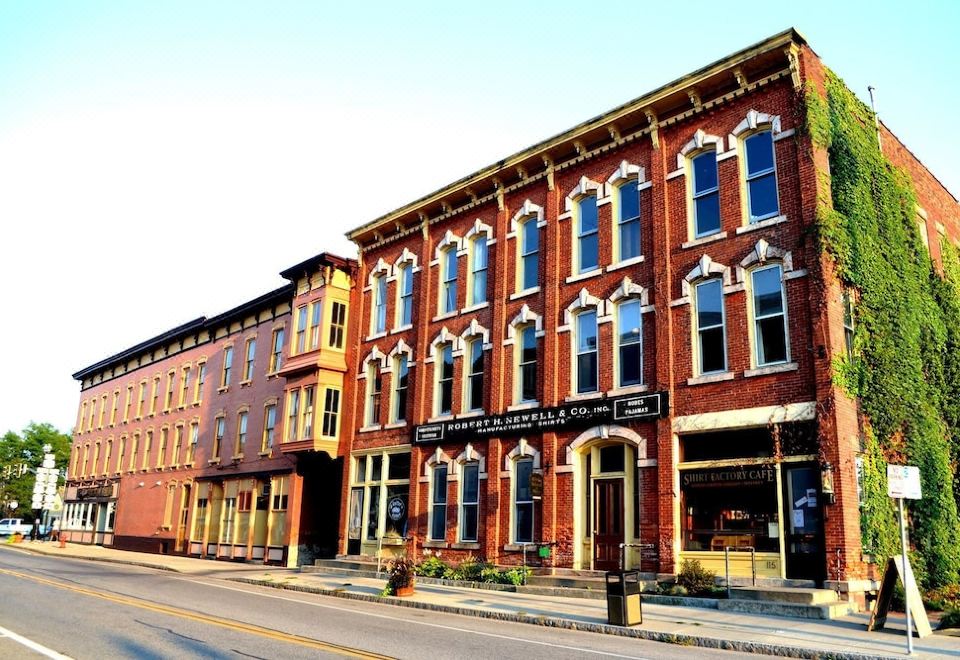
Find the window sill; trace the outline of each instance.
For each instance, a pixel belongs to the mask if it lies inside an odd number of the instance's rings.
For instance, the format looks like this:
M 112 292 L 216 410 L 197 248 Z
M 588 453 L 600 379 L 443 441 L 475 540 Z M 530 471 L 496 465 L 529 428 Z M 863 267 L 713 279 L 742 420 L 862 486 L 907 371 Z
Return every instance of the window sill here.
M 451 545 L 451 549 L 464 550 L 479 550 L 481 546 L 479 542 L 458 542 Z
M 231 460 L 234 462 L 239 462 L 243 460 L 245 455 L 241 454 L 233 456 Z
M 797 362 L 791 362 L 785 363 L 751 369 L 744 371 L 744 377 L 752 377 L 791 372 L 798 370 L 799 366 Z
M 616 396 L 633 394 L 646 392 L 649 391 L 649 385 L 644 384 L 635 385 L 615 388 L 607 392 L 607 396 Z
M 732 372 L 723 372 L 721 373 L 705 375 L 691 378 L 687 380 L 687 385 L 697 385 L 721 382 L 733 380 L 736 375 Z
M 441 415 L 429 418 L 426 423 L 433 423 L 445 421 L 451 421 L 455 419 L 454 415 L 450 414 Z
M 533 401 L 531 402 L 525 402 L 508 406 L 506 410 L 509 412 L 517 411 L 526 410 L 532 409 L 540 407 L 540 403 L 537 401 Z
M 588 279 L 599 275 L 603 273 L 602 268 L 598 267 L 594 269 L 565 278 L 565 283 L 571 283 L 580 281 Z
M 239 384 L 241 388 L 250 386 L 252 383 L 252 379 L 247 379 L 249 380 L 244 380 L 239 383 Z
M 391 330 L 391 334 L 394 334 L 414 329 L 412 324 L 407 324 L 405 325 L 399 326 Z
M 405 538 L 395 537 L 389 538 L 381 538 L 381 545 L 389 547 L 390 546 L 404 546 L 406 542 Z
M 787 217 L 784 215 L 780 215 L 775 217 L 753 223 L 736 228 L 736 233 L 738 235 L 773 226 L 787 222 Z
M 508 543 L 503 546 L 503 552 L 523 552 L 524 547 L 535 548 L 535 544 L 532 542 L 524 542 L 520 543 Z
M 222 386 L 218 388 L 217 392 L 221 394 L 226 392 L 229 390 L 229 386 Z
M 366 337 L 364 341 L 371 341 L 388 336 L 385 329 L 384 331 L 372 334 Z
M 444 541 L 429 540 L 422 543 L 422 548 L 443 549 L 447 549 L 450 547 L 448 543 Z
M 516 293 L 510 295 L 509 298 L 511 301 L 519 299 L 527 296 L 536 294 L 540 293 L 540 286 L 529 288 Z
M 459 314 L 459 310 L 454 310 L 452 311 L 443 313 L 436 316 L 431 319 L 432 322 L 435 322 L 456 317 Z
M 213 458 L 208 460 L 208 464 L 211 465 L 215 465 L 220 464 L 221 460 L 220 458 Z
M 460 313 L 463 314 L 469 313 L 483 309 L 488 308 L 490 304 L 488 300 L 483 302 L 479 303 L 466 307 L 460 310 Z
M 271 450 L 265 450 L 267 451 L 262 451 L 258 452 L 258 456 L 263 457 L 269 457 L 271 454 Z
M 727 238 L 727 233 L 725 231 L 694 239 L 684 243 L 681 246 L 682 249 L 686 249 L 703 245 Z
M 579 394 L 570 395 L 563 400 L 566 402 L 572 402 L 589 400 L 598 399 L 602 398 L 605 393 L 598 391 L 596 392 L 591 392 Z
M 377 425 L 366 426 L 359 429 L 358 432 L 363 433 L 378 431 L 382 429 L 381 425 L 377 424 Z
M 628 267 L 634 265 L 642 263 L 645 261 L 645 257 L 642 255 L 636 257 L 630 258 L 611 265 L 606 268 L 606 271 L 609 272 Z
M 400 421 L 402 422 L 397 422 L 384 425 L 382 429 L 393 429 L 404 428 L 408 425 L 406 421 Z
M 486 414 L 484 410 L 475 410 L 455 415 L 455 419 L 473 418 L 482 416 Z

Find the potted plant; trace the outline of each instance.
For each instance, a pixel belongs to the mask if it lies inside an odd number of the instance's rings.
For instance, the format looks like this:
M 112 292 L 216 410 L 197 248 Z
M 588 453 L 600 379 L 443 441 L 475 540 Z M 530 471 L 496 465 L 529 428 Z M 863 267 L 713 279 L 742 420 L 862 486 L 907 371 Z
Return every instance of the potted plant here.
M 389 578 L 386 590 L 392 595 L 400 597 L 413 595 L 414 591 L 415 572 L 414 574 L 415 565 L 413 561 L 404 557 L 393 560 L 389 570 Z

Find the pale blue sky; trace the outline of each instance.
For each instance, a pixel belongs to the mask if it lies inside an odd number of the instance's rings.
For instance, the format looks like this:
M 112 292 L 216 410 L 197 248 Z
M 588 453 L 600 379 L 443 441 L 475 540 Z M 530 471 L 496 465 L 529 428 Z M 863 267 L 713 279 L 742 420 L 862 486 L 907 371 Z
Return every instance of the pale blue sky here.
M 0 385 L 0 432 L 21 428 L 32 419 L 71 429 L 80 392 L 70 373 L 191 318 L 218 313 L 283 283 L 276 272 L 322 250 L 354 255 L 342 233 L 464 175 L 792 25 L 806 35 L 815 51 L 864 99 L 868 83 L 877 88 L 880 115 L 955 195 L 960 193 L 954 124 L 958 104 L 960 2 L 770 4 L 737 2 L 610 3 L 556 2 L 413 3 L 229 2 L 0 2 L 0 214 L 4 229 L 0 261 L 7 318 L 0 353 L 7 375 Z

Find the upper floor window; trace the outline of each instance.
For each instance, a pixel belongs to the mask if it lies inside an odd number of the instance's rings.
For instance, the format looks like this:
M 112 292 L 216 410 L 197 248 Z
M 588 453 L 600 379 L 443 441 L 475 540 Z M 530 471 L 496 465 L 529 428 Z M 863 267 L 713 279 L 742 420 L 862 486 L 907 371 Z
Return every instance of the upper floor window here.
M 254 363 L 256 348 L 256 338 L 252 338 L 246 341 L 246 356 L 244 368 L 244 381 L 248 381 L 252 380 L 254 371 Z
M 642 331 L 641 308 L 640 300 L 635 298 L 626 300 L 617 305 L 617 331 L 618 353 L 617 383 L 619 387 L 624 387 L 638 385 L 643 382 L 642 373 Z
M 298 440 L 298 424 L 300 412 L 300 392 L 297 388 L 289 392 L 288 399 L 288 416 L 286 432 L 286 441 L 291 442 Z
M 338 429 L 338 422 L 340 403 L 340 390 L 335 388 L 325 388 L 325 395 L 321 433 L 325 437 L 337 437 Z
M 539 274 L 539 221 L 537 216 L 531 216 L 522 222 L 520 226 L 520 289 L 525 290 L 537 287 Z
M 484 362 L 483 339 L 477 338 L 468 343 L 467 353 L 468 361 L 466 366 L 468 371 L 466 379 L 467 393 L 467 411 L 479 411 L 483 410 L 484 395 L 483 390 Z
M 264 426 L 261 447 L 261 452 L 268 452 L 273 447 L 275 440 L 275 435 L 277 406 L 274 404 L 270 404 L 265 407 L 264 420 Z
M 441 254 L 441 286 L 440 290 L 441 310 L 443 314 L 455 312 L 457 309 L 457 253 L 455 248 L 449 248 Z
M 198 362 L 198 372 L 195 384 L 194 397 L 194 403 L 196 404 L 201 401 L 206 372 L 206 362 Z
M 247 434 L 248 412 L 244 411 L 239 413 L 238 418 L 238 426 L 237 439 L 234 454 L 235 457 L 239 457 L 244 455 L 245 446 Z
M 410 262 L 399 267 L 398 276 L 399 306 L 398 304 L 398 325 L 402 327 L 408 326 L 412 324 L 413 293 L 413 266 Z
M 233 354 L 233 346 L 228 346 L 224 348 L 224 356 L 222 373 L 221 378 L 221 387 L 224 388 L 229 385 L 232 366 Z
M 435 407 L 437 415 L 447 415 L 452 413 L 453 385 L 454 372 L 452 344 L 448 342 L 440 346 L 438 352 L 438 359 L 435 367 L 437 371 L 437 399 Z
M 298 306 L 296 332 L 296 351 L 298 354 L 304 352 L 306 348 L 307 325 L 308 309 L 307 305 Z
M 755 329 L 756 356 L 756 365 L 761 366 L 786 362 L 788 358 L 788 350 L 783 286 L 782 281 L 782 269 L 778 263 L 751 271 L 751 283 Z
M 147 385 L 146 381 L 142 381 L 139 385 L 139 392 L 136 409 L 136 414 L 135 418 L 139 419 L 143 416 L 143 411 L 146 399 L 146 393 Z
M 722 283 L 719 279 L 712 279 L 696 284 L 695 291 L 696 335 L 699 360 L 699 374 L 706 374 L 726 371 L 725 324 Z
M 174 370 L 170 370 L 167 375 L 165 396 L 164 399 L 164 411 L 169 411 L 172 405 L 174 390 L 175 372 Z
M 382 333 L 386 331 L 387 304 L 387 279 L 385 275 L 381 275 L 374 278 L 373 285 L 373 313 L 371 333 L 376 334 Z
M 382 376 L 379 360 L 372 360 L 367 367 L 367 397 L 366 426 L 373 426 L 380 423 L 380 408 L 382 393 Z
M 155 375 L 152 384 L 152 394 L 150 412 L 151 416 L 155 414 L 157 410 L 159 398 L 161 377 L 159 375 Z
M 640 237 L 640 212 L 638 182 L 635 178 L 627 181 L 617 188 L 617 226 L 618 260 L 623 261 L 641 256 Z
M 519 350 L 517 370 L 519 383 L 517 389 L 519 403 L 532 402 L 537 401 L 537 348 L 536 327 L 531 324 L 520 329 L 517 346 Z
M 577 273 L 584 273 L 597 269 L 599 265 L 599 232 L 597 198 L 593 195 L 588 195 L 577 201 Z
M 315 390 L 314 386 L 308 386 L 304 388 L 302 411 L 302 418 L 300 424 L 301 433 L 300 436 L 301 439 L 313 439 L 314 410 Z
M 182 407 L 186 405 L 187 398 L 189 390 L 189 379 L 191 366 L 187 365 L 182 368 L 181 377 L 181 389 L 178 402 L 179 407 Z M 145 382 L 142 385 L 145 391 Z
M 488 243 L 486 235 L 480 234 L 471 241 L 470 266 L 470 281 L 469 285 L 470 299 L 467 305 L 476 305 L 487 301 L 487 279 L 488 257 Z
M 598 392 L 598 339 L 597 316 L 596 310 L 591 309 L 580 313 L 576 317 L 576 365 L 577 393 Z
M 404 354 L 400 354 L 394 359 L 393 378 L 393 395 L 392 422 L 396 423 L 405 421 L 406 417 L 409 376 L 409 366 L 408 357 Z
M 185 462 L 189 465 L 193 464 L 199 440 L 199 423 L 195 421 L 190 424 L 190 435 L 187 456 Z
M 691 188 L 693 199 L 694 229 L 697 238 L 720 232 L 720 216 L 718 175 L 716 153 L 711 150 L 702 152 L 691 159 L 691 165 L 692 177 Z
M 113 400 L 110 418 L 110 425 L 115 426 L 118 409 L 120 394 L 119 390 L 115 390 L 113 396 Z
M 751 223 L 778 216 L 779 210 L 772 133 L 769 129 L 751 135 L 744 140 L 746 184 L 749 203 L 749 220 Z
M 343 349 L 344 341 L 346 318 L 346 304 L 339 302 L 333 302 L 331 308 L 331 321 L 329 337 L 329 344 L 331 348 L 338 349 Z
M 844 289 L 842 294 L 841 301 L 843 309 L 843 317 L 844 337 L 845 347 L 848 359 L 853 359 L 854 353 L 855 319 L 853 295 L 849 289 Z
M 284 328 L 278 328 L 273 331 L 272 342 L 272 349 L 270 361 L 270 371 L 271 373 L 279 371 L 281 369 L 283 361 L 282 354 L 284 339 Z
M 311 351 L 319 348 L 320 327 L 322 304 L 322 300 L 318 300 L 311 304 L 310 339 L 309 337 Z

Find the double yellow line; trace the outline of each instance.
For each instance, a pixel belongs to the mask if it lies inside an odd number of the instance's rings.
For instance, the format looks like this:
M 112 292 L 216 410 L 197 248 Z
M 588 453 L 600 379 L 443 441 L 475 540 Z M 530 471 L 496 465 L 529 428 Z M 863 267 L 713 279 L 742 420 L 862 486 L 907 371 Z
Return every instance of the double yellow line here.
M 89 596 L 142 609 L 255 635 L 265 638 L 298 645 L 347 657 L 377 660 L 391 660 L 391 657 L 344 646 L 324 642 L 249 624 L 123 596 L 88 589 L 32 575 L 0 568 L 0 573 Z

